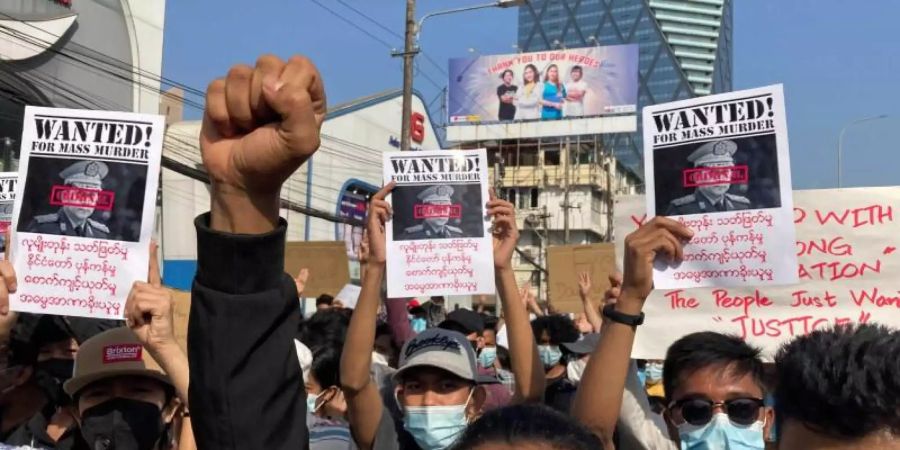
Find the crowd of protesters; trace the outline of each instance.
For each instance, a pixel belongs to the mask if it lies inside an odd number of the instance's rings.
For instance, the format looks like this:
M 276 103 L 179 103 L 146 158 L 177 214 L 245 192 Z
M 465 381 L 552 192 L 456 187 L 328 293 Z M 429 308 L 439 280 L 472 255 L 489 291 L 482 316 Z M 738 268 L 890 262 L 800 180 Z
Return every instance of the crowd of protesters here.
M 653 261 L 659 257 L 679 260 L 692 231 L 664 217 L 654 218 L 626 238 L 623 274 L 610 274 L 611 287 L 602 299 L 590 299 L 591 277 L 581 273 L 578 287 L 586 308 L 576 316 L 553 313 L 526 287 L 517 286 L 511 264 L 518 237 L 513 204 L 492 195 L 484 207 L 492 220 L 498 315 L 486 314 L 483 308 L 448 310 L 444 298 L 385 299 L 385 225 L 393 213 L 386 199 L 394 184 L 388 184 L 372 198 L 360 252 L 361 292 L 355 308 L 347 309 L 328 296 L 318 297 L 314 314 L 303 318 L 298 303 L 310 275 L 306 269 L 295 277 L 284 273 L 286 222 L 278 216 L 280 185 L 316 151 L 326 106 L 321 76 L 307 59 L 263 56 L 254 67 L 236 66 L 208 87 L 201 139 L 204 166 L 211 179 L 211 211 L 196 218 L 198 269 L 193 286 L 187 352 L 175 341 L 172 295 L 161 283 L 154 253 L 147 281 L 134 283 L 121 322 L 9 312 L 7 295 L 16 291 L 16 275 L 8 261 L 0 264 L 0 448 L 188 450 L 193 449 L 531 449 L 900 449 L 900 331 L 873 324 L 835 327 L 795 338 L 781 348 L 772 364 L 762 361 L 760 350 L 733 336 L 712 332 L 687 334 L 670 346 L 663 360 L 637 361 L 630 357 L 644 302 L 652 290 Z

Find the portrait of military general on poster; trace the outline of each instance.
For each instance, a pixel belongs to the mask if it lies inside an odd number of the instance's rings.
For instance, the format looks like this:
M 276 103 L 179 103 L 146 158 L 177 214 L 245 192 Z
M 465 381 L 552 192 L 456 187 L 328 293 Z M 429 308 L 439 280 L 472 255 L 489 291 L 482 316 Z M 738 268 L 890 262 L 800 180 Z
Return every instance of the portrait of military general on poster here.
M 25 111 L 18 185 L 13 213 L 11 259 L 19 276 L 18 290 L 10 299 L 12 309 L 18 311 L 103 318 L 121 318 L 123 306 L 132 283 L 147 278 L 150 236 L 153 230 L 161 154 L 163 126 L 161 116 L 119 112 L 27 107 Z
M 666 216 L 679 221 L 694 231 L 695 236 L 684 248 L 684 260 L 676 267 L 659 258 L 654 281 L 657 288 L 674 289 L 708 286 L 737 286 L 787 284 L 797 282 L 797 256 L 791 250 L 795 244 L 792 193 L 786 122 L 782 86 L 768 87 L 645 107 L 643 116 L 647 202 L 647 217 Z
M 493 292 L 493 269 L 491 251 L 490 221 L 485 215 L 485 205 L 488 200 L 487 185 L 486 152 L 482 150 L 461 151 L 453 150 L 436 151 L 394 152 L 385 154 L 385 183 L 395 181 L 396 185 L 388 198 L 394 213 L 387 225 L 388 246 L 387 250 L 388 296 L 463 295 Z M 404 280 L 396 284 L 391 280 Z

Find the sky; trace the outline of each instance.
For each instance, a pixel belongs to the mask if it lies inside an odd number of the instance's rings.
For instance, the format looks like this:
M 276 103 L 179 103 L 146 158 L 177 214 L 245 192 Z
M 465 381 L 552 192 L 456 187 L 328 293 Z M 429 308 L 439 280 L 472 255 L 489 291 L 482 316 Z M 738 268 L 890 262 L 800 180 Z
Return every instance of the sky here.
M 843 126 L 856 119 L 885 114 L 889 117 L 848 127 L 843 146 L 844 186 L 899 185 L 900 146 L 888 133 L 900 126 L 900 34 L 896 34 L 896 18 L 900 13 L 900 2 L 893 0 L 871 0 L 856 2 L 841 0 L 735 0 L 733 85 L 735 90 L 783 83 L 786 97 L 793 184 L 796 189 L 836 188 L 838 137 Z M 402 86 L 402 61 L 390 56 L 392 48 L 401 48 L 406 3 L 401 0 L 266 0 L 252 3 L 245 0 L 171 0 L 167 2 L 163 65 L 163 76 L 201 91 L 216 77 L 224 76 L 231 65 L 238 63 L 252 64 L 260 54 L 271 53 L 284 57 L 301 53 L 315 62 L 323 76 L 330 106 Z M 423 28 L 420 44 L 425 56 L 420 56 L 415 86 L 427 103 L 434 102 L 436 113 L 441 88 L 446 84 L 446 60 L 471 54 L 514 53 L 518 15 L 516 9 L 490 9 L 431 18 Z M 433 11 L 483 3 L 488 0 L 418 0 L 417 17 Z M 187 118 L 199 117 L 200 111 L 186 107 Z

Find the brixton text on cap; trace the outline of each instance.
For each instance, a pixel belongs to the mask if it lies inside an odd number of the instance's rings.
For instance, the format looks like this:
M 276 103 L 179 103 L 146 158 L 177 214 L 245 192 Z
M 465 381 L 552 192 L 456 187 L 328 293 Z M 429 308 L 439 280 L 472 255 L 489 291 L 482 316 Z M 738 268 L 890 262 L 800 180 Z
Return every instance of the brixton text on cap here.
M 70 395 L 74 395 L 92 383 L 111 378 L 122 376 L 142 376 L 152 378 L 169 385 L 172 383 L 160 366 L 142 346 L 131 329 L 123 327 L 108 330 L 96 335 L 82 343 L 76 354 L 73 377 L 65 383 L 63 387 L 65 392 Z

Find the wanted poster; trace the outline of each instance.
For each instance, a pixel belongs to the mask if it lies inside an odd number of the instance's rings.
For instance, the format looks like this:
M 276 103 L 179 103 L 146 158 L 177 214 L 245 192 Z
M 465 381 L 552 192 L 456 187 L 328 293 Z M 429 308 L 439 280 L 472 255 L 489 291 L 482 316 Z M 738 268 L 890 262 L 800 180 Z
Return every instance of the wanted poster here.
M 164 126 L 162 116 L 131 113 L 49 108 L 26 107 L 19 170 L 20 180 L 15 201 L 11 255 L 18 277 L 18 291 L 10 297 L 11 309 L 17 311 L 98 318 L 121 319 L 125 301 L 133 282 L 147 279 L 150 237 L 153 229 Z
M 783 92 L 781 84 L 762 88 L 705 97 L 647 107 L 643 113 L 647 202 L 647 217 L 669 216 L 695 231 L 695 237 L 684 247 L 684 260 L 680 265 L 672 266 L 663 258 L 657 258 L 654 280 L 657 289 L 673 289 L 712 286 L 757 286 L 797 283 L 797 258 L 793 251 L 795 235 L 787 133 Z
M 6 237 L 12 220 L 16 186 L 17 186 L 18 173 L 14 172 L 0 172 L 0 259 L 4 259 L 7 244 Z
M 486 150 L 481 149 L 464 151 L 450 150 L 384 153 L 384 182 L 396 181 L 396 185 L 387 200 L 393 207 L 393 217 L 386 223 L 387 251 L 387 288 L 389 297 L 419 297 L 433 295 L 457 295 L 490 294 L 495 293 L 491 221 L 484 211 L 488 198 L 488 178 Z

